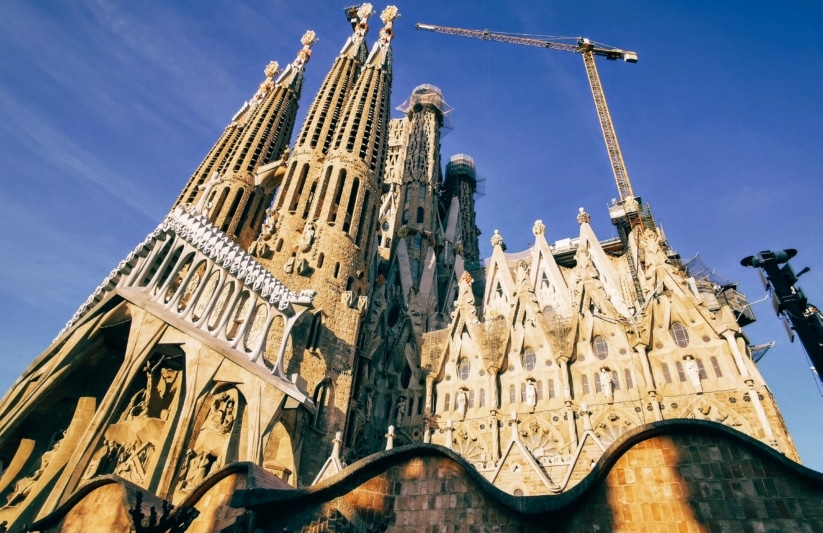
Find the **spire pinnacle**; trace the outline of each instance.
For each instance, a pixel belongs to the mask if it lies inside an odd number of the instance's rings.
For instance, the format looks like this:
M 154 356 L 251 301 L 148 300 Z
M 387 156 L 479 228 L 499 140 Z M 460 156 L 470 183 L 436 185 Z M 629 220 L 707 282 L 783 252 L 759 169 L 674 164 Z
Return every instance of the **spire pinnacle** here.
M 355 6 L 346 9 L 347 17 L 352 26 L 353 34 L 348 39 L 341 51 L 341 55 L 355 58 L 362 62 L 367 52 L 363 43 L 365 37 L 369 29 L 368 20 L 374 13 L 373 5 L 369 3 L 364 3 L 359 8 Z
M 393 22 L 401 16 L 397 7 L 393 5 L 389 5 L 382 11 L 380 18 L 384 22 L 384 26 L 380 32 L 380 39 L 382 43 L 387 44 L 393 37 Z

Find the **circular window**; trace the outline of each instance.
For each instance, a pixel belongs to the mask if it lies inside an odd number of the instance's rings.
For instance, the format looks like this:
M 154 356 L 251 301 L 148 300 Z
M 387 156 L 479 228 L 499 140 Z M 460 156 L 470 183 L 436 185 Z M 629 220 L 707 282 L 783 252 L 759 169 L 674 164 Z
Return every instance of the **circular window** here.
M 533 349 L 527 347 L 523 354 L 522 359 L 522 363 L 525 370 L 530 371 L 535 367 L 536 361 L 536 355 Z
M 388 222 L 386 221 L 384 221 L 381 227 L 383 231 L 388 231 L 390 228 L 390 226 Z
M 686 328 L 682 323 L 678 322 L 674 322 L 671 324 L 670 331 L 671 335 L 674 341 L 679 347 L 683 348 L 689 345 L 689 337 L 688 332 Z
M 594 353 L 597 358 L 601 360 L 605 360 L 608 355 L 608 345 L 606 341 L 603 337 L 598 335 L 594 337 L 592 341 L 592 345 Z
M 471 367 L 470 361 L 464 357 L 458 363 L 458 374 L 461 380 L 465 380 L 468 379 L 470 373 Z

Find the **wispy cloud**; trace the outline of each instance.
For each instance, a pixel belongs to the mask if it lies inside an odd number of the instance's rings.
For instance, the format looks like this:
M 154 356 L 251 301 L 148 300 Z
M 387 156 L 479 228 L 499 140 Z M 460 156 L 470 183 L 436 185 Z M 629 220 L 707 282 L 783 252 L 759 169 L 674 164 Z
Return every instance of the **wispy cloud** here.
M 92 184 L 131 208 L 136 212 L 152 220 L 158 220 L 161 213 L 150 201 L 150 197 L 125 178 L 105 166 L 95 154 L 89 152 L 74 142 L 61 131 L 45 120 L 41 114 L 34 112 L 4 89 L 0 87 L 0 127 L 44 160 L 65 171 L 65 175 Z

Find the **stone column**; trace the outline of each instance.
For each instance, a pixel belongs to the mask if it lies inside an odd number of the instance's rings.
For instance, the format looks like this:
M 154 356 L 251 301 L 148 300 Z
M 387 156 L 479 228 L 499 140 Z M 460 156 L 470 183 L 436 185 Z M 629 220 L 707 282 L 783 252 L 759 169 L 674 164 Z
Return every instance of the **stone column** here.
M 489 424 L 492 431 L 492 439 L 491 437 L 492 451 L 491 458 L 495 465 L 500 458 L 500 450 L 499 427 L 497 413 L 496 409 L 491 409 Z
M 657 395 L 656 386 L 648 357 L 647 346 L 639 342 L 634 348 L 641 363 L 648 388 L 649 399 L 652 406 L 655 419 L 658 421 L 663 419 Z
M 564 403 L 566 404 L 565 415 L 567 418 L 567 422 L 569 434 L 569 437 L 572 449 L 576 449 L 578 444 L 578 440 L 577 431 L 576 425 L 574 417 L 574 412 L 571 400 L 568 400 Z
M 569 373 L 567 363 L 569 358 L 565 357 L 559 357 L 558 361 L 561 370 L 560 374 L 562 379 L 563 395 L 564 400 L 569 405 L 571 398 L 571 387 Z
M 728 329 L 721 334 L 727 341 L 730 347 L 739 371 L 740 375 L 745 378 L 743 379 L 751 377 L 736 342 L 735 334 L 732 330 Z

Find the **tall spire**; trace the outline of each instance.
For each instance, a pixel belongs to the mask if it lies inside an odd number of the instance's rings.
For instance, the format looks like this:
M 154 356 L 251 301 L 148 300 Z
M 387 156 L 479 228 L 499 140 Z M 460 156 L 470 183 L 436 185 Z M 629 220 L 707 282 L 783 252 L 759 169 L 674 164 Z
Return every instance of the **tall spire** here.
M 190 204 L 207 216 L 217 227 L 231 236 L 244 248 L 248 248 L 259 230 L 263 211 L 270 202 L 273 188 L 262 188 L 254 181 L 257 169 L 283 153 L 292 134 L 303 82 L 304 68 L 311 55 L 311 47 L 317 40 L 313 31 L 307 31 L 301 39 L 303 46 L 294 61 L 281 71 L 277 62 L 271 61 L 263 71 L 266 77 L 250 100 L 243 104 L 212 149 L 190 179 L 175 205 Z
M 331 140 L 331 136 L 339 119 L 339 110 L 351 87 L 359 74 L 360 68 L 366 58 L 367 50 L 364 40 L 369 28 L 368 20 L 373 14 L 372 4 L 365 3 L 359 8 L 348 8 L 347 16 L 352 26 L 353 32 L 348 38 L 326 77 L 311 106 L 296 142 L 296 151 L 303 149 L 319 150 L 323 153 L 327 153 Z
M 391 80 L 391 55 L 392 23 L 398 16 L 396 8 L 390 7 L 383 12 L 380 38 L 369 53 L 364 41 L 373 6 L 366 4 L 346 11 L 353 30 L 333 64 L 311 106 L 290 158 L 284 182 L 253 252 L 264 267 L 282 279 L 293 290 L 318 289 L 313 320 L 297 327 L 295 340 L 286 356 L 288 374 L 297 373 L 307 381 L 307 390 L 321 390 L 334 396 L 329 402 L 335 409 L 321 410 L 316 418 L 327 432 L 349 432 L 350 402 L 359 324 L 368 305 L 367 290 L 378 206 L 382 192 L 381 173 L 386 156 Z M 304 444 L 300 470 L 301 481 L 311 482 L 328 456 L 328 442 L 309 439 L 312 445 Z

